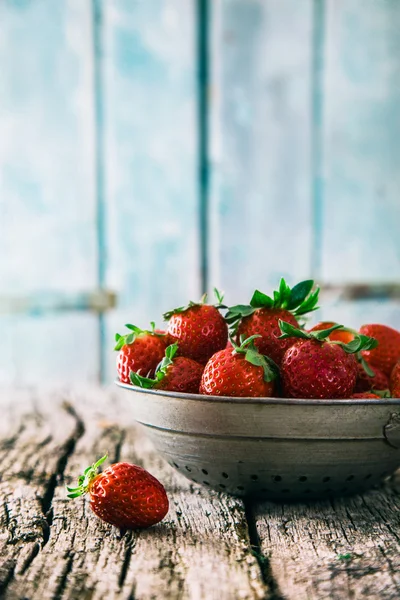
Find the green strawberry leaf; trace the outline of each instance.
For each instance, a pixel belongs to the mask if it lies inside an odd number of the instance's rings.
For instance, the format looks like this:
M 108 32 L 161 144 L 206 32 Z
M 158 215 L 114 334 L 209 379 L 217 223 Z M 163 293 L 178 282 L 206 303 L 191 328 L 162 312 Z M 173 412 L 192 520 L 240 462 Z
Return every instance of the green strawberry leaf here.
M 276 379 L 279 372 L 277 365 L 268 357 L 259 353 L 253 345 L 246 351 L 245 356 L 246 361 L 256 366 L 262 366 L 264 373 L 264 381 L 270 382 Z
M 148 334 L 153 335 L 158 337 L 162 337 L 166 334 L 159 333 L 155 333 L 155 323 L 151 321 L 151 330 L 143 330 L 136 326 L 131 324 L 125 324 L 126 328 L 131 332 L 123 336 L 118 333 L 115 334 L 116 345 L 114 346 L 114 350 L 118 351 L 122 349 L 123 345 L 132 344 L 139 335 L 144 334 Z
M 84 470 L 84 475 L 79 476 L 78 481 L 78 486 L 74 488 L 66 486 L 67 493 L 67 497 L 73 499 L 86 494 L 89 489 L 90 484 L 92 480 L 96 477 L 98 468 L 107 460 L 108 454 L 103 455 L 97 462 L 92 465 Z
M 310 334 L 318 340 L 324 340 L 333 332 L 337 330 L 343 330 L 345 329 L 342 325 L 338 324 L 334 324 L 333 326 L 327 329 L 323 330 L 319 330 L 310 332 Z
M 331 342 L 336 343 L 340 345 L 346 353 L 353 354 L 360 352 L 362 350 L 368 350 L 373 349 L 378 346 L 378 341 L 374 338 L 370 337 L 360 334 L 356 334 L 354 340 L 346 344 L 339 342 Z
M 316 310 L 320 307 L 317 306 L 319 297 L 320 288 L 318 286 L 315 291 L 309 294 L 309 295 L 293 312 L 294 316 L 299 316 Z
M 250 301 L 250 305 L 254 308 L 271 308 L 274 306 L 274 302 L 270 297 L 263 293 L 256 289 Z
M 297 308 L 305 301 L 307 297 L 310 293 L 312 289 L 314 284 L 314 280 L 307 280 L 299 283 L 292 288 L 290 292 L 289 300 L 287 306 L 287 310 L 293 310 Z
M 132 384 L 138 387 L 140 387 L 144 389 L 152 389 L 157 382 L 159 380 L 143 377 L 137 373 L 136 373 L 132 371 L 130 373 L 130 380 Z
M 224 296 L 224 292 L 219 291 L 215 286 L 214 289 L 214 293 L 217 304 L 219 306 L 223 304 Z
M 359 361 L 367 375 L 372 378 L 375 377 L 376 373 L 375 372 L 365 360 L 362 356 L 361 352 L 359 352 L 357 356 L 358 361 Z
M 377 390 L 373 388 L 372 389 L 371 391 L 375 394 L 384 399 L 386 399 L 393 398 L 389 389 L 381 390 Z
M 302 339 L 312 339 L 313 337 L 311 334 L 288 323 L 280 319 L 278 323 L 282 334 L 278 339 L 285 339 L 290 337 L 294 337 Z

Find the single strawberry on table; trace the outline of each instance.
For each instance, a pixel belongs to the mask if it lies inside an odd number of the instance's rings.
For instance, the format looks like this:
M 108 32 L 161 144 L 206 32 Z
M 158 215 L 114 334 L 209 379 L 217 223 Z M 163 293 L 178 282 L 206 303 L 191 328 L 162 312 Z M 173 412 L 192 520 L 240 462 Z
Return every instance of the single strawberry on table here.
M 378 346 L 370 350 L 364 350 L 362 354 L 365 359 L 373 368 L 375 367 L 384 373 L 389 378 L 396 363 L 400 358 L 400 332 L 388 326 L 379 324 L 367 324 L 360 327 L 360 333 L 367 336 L 373 337 L 378 340 Z
M 227 324 L 217 308 L 222 307 L 223 295 L 215 289 L 214 291 L 216 296 L 217 302 L 217 306 L 205 304 L 206 298 L 206 293 L 199 303 L 190 302 L 187 306 L 177 308 L 164 314 L 164 319 L 168 321 L 168 328 L 167 330 L 170 342 L 177 342 L 179 345 L 179 355 L 190 358 L 204 365 L 213 354 L 226 346 L 228 338 L 228 331 Z
M 256 289 L 249 305 L 239 305 L 230 307 L 225 317 L 236 337 L 238 343 L 242 335 L 246 338 L 255 335 L 259 336 L 254 342 L 257 349 L 263 354 L 268 356 L 279 366 L 285 352 L 293 342 L 288 339 L 282 339 L 279 324 L 280 320 L 286 321 L 297 327 L 298 323 L 297 318 L 317 309 L 319 290 L 318 286 L 313 292 L 314 280 L 303 281 L 291 288 L 287 284 L 283 277 L 280 283 L 279 290 L 274 292 L 272 298 Z
M 117 358 L 117 369 L 120 381 L 126 384 L 130 382 L 130 372 L 136 372 L 150 377 L 154 375 L 157 366 L 164 356 L 165 350 L 168 344 L 168 338 L 164 333 L 160 333 L 154 329 L 154 323 L 151 323 L 153 330 L 143 330 L 131 324 L 125 326 L 131 331 L 123 336 L 117 333 L 115 337 L 116 343 L 114 350 L 119 351 Z
M 325 399 L 348 398 L 353 393 L 357 376 L 357 361 L 355 354 L 363 349 L 375 348 L 377 344 L 376 340 L 362 335 L 356 335 L 352 341 L 346 344 L 328 339 L 331 332 L 341 329 L 341 325 L 335 325 L 329 329 L 319 331 L 309 332 L 295 328 L 292 324 L 280 321 L 280 327 L 283 339 L 299 339 L 286 351 L 281 364 L 281 375 L 284 393 L 285 397 Z
M 242 338 L 240 346 L 232 341 L 232 348 L 226 348 L 214 354 L 206 364 L 202 377 L 200 387 L 200 393 L 208 395 L 242 397 L 268 397 L 274 394 L 274 383 L 278 375 L 278 368 L 269 358 L 259 353 L 254 345 L 257 336 L 252 336 L 247 339 Z
M 176 343 L 167 347 L 163 359 L 157 367 L 154 378 L 147 378 L 131 371 L 130 380 L 132 384 L 147 389 L 157 389 L 161 390 L 191 393 L 198 393 L 204 366 L 194 360 L 181 356 L 176 356 L 178 349 L 178 344 Z
M 154 477 L 141 467 L 123 462 L 113 464 L 100 474 L 97 473 L 99 467 L 107 458 L 107 454 L 85 470 L 83 475 L 79 477 L 77 487 L 73 488 L 67 487 L 68 498 L 76 498 L 89 492 L 91 509 L 101 519 L 117 527 L 125 529 L 131 529 L 149 527 L 161 521 L 168 512 L 169 504 L 166 492 L 162 484 Z

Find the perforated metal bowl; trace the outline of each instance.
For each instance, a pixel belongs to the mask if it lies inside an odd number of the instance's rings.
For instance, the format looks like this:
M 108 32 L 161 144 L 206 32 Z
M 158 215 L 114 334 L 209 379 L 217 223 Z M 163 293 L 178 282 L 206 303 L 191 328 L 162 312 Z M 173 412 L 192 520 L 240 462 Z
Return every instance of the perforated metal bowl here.
M 145 390 L 117 382 L 119 386 L 129 391 L 133 416 L 145 429 L 158 451 L 172 466 L 189 479 L 210 488 L 239 496 L 256 495 L 277 501 L 302 500 L 332 495 L 343 495 L 361 492 L 379 483 L 400 466 L 400 399 L 330 400 L 303 400 L 297 399 L 216 397 Z

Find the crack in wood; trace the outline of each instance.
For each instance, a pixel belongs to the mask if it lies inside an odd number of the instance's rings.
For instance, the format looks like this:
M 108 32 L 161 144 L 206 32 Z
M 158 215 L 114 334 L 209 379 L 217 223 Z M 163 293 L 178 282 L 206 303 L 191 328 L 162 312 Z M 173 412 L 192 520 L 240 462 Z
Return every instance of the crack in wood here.
M 256 520 L 253 505 L 249 500 L 244 500 L 245 509 L 245 513 L 247 524 L 249 537 L 253 555 L 256 559 L 258 563 L 262 580 L 265 586 L 265 600 L 285 600 L 284 596 L 280 592 L 278 583 L 275 579 L 271 568 L 269 560 L 262 551 L 260 540 L 257 529 Z

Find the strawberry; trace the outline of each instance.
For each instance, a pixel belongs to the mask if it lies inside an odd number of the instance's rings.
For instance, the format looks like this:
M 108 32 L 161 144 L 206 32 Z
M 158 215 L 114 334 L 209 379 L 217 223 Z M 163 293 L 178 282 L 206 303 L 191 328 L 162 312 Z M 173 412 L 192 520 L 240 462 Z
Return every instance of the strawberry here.
M 120 381 L 126 384 L 130 382 L 129 376 L 131 371 L 144 374 L 150 377 L 154 375 L 156 367 L 162 359 L 168 342 L 167 336 L 162 333 L 158 333 L 154 328 L 154 323 L 152 323 L 152 331 L 143 330 L 131 324 L 125 325 L 131 332 L 123 337 L 117 333 L 115 337 L 116 341 L 115 350 L 119 351 L 117 358 L 117 369 Z
M 98 467 L 107 459 L 107 455 L 85 470 L 83 475 L 79 477 L 77 488 L 67 488 L 69 498 L 75 498 L 88 492 L 90 496 L 90 506 L 94 513 L 104 521 L 120 528 L 129 529 L 148 527 L 157 523 L 163 519 L 168 512 L 169 504 L 165 489 L 159 481 L 144 469 L 138 466 L 123 462 L 114 464 L 107 468 L 104 472 L 97 474 Z
M 200 393 L 207 395 L 243 397 L 270 397 L 274 391 L 274 381 L 277 375 L 277 367 L 269 358 L 260 354 L 253 344 L 256 335 L 242 341 L 240 346 L 232 342 L 233 347 L 222 350 L 214 354 L 206 364 L 200 384 Z
M 191 359 L 184 357 L 175 357 L 178 350 L 178 344 L 176 343 L 166 347 L 165 355 L 162 361 L 158 366 L 156 370 L 154 379 L 143 377 L 131 371 L 130 378 L 132 384 L 147 389 L 155 388 L 160 390 L 191 393 L 198 393 L 200 382 L 204 368 L 204 366 Z
M 341 330 L 334 330 L 329 336 L 330 341 L 339 341 L 345 343 L 345 344 L 351 342 L 354 338 L 354 332 L 347 330 L 344 328 Z M 318 331 L 329 329 L 333 327 L 337 323 L 333 322 L 320 322 L 307 331 L 309 332 Z
M 361 334 L 373 337 L 378 340 L 379 344 L 377 348 L 363 352 L 363 356 L 368 363 L 374 368 L 375 367 L 380 370 L 389 378 L 396 363 L 400 358 L 400 332 L 387 326 L 378 324 L 369 324 L 363 325 L 360 329 Z
M 362 392 L 358 393 L 355 393 L 350 396 L 351 399 L 355 399 L 374 398 L 381 399 L 381 397 L 375 394 L 366 392 Z
M 392 397 L 396 398 L 400 398 L 400 362 L 398 362 L 393 369 L 391 374 L 390 383 L 390 388 L 392 396 Z
M 329 329 L 320 331 L 308 332 L 295 328 L 291 324 L 280 321 L 280 327 L 283 338 L 300 338 L 286 351 L 281 364 L 281 375 L 285 397 L 330 399 L 341 398 L 348 398 L 353 392 L 355 386 L 357 374 L 357 361 L 354 355 L 362 349 L 372 348 L 377 345 L 376 340 L 358 334 L 348 345 L 341 342 L 333 342 L 328 339 L 332 332 L 339 329 L 341 325 L 335 325 Z
M 254 343 L 259 352 L 270 357 L 275 363 L 279 365 L 286 350 L 292 345 L 293 341 L 280 338 L 279 320 L 283 320 L 297 327 L 297 317 L 316 309 L 318 300 L 319 288 L 312 292 L 314 284 L 312 280 L 303 281 L 291 289 L 282 277 L 278 291 L 275 291 L 272 298 L 257 290 L 254 293 L 249 305 L 239 305 L 231 307 L 225 317 L 236 337 L 238 343 L 242 335 L 246 338 L 255 335 L 259 336 Z
M 383 372 L 376 368 L 372 368 L 364 359 L 358 363 L 358 374 L 355 389 L 355 393 L 376 390 L 385 390 L 389 388 L 389 382 L 387 376 Z
M 218 307 L 222 307 L 223 295 L 215 289 L 215 294 L 219 305 L 215 306 L 205 304 L 206 298 L 205 294 L 199 303 L 190 302 L 188 306 L 177 308 L 164 314 L 164 318 L 169 321 L 168 326 L 168 334 L 171 342 L 178 342 L 180 355 L 194 360 L 204 365 L 213 354 L 226 346 L 228 338 L 228 330 L 226 322 L 219 312 Z

